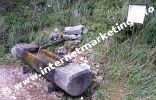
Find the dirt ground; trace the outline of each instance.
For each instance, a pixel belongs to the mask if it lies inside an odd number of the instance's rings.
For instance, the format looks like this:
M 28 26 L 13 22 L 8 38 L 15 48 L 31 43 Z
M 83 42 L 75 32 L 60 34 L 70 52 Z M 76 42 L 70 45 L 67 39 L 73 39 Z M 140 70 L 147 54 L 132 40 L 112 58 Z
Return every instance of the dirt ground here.
M 28 75 L 30 74 L 23 75 L 21 71 L 20 72 L 20 68 L 12 64 L 7 64 L 3 65 L 0 65 L 0 100 L 60 100 L 55 94 L 49 93 L 44 92 L 43 88 L 42 87 L 44 82 L 44 78 L 43 80 L 42 78 L 32 82 L 32 83 L 26 86 L 25 86 L 19 90 L 16 90 L 12 87 L 16 84 L 20 82 L 30 76 Z

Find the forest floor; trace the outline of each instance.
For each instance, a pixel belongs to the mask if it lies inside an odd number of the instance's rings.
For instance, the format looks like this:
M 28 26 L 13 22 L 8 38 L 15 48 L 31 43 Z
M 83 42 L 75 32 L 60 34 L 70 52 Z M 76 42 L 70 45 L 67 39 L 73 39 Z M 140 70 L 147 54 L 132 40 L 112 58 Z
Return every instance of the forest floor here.
M 25 86 L 19 90 L 15 90 L 14 87 L 14 85 L 20 82 L 30 76 L 28 74 L 24 75 L 22 73 L 20 70 L 20 67 L 15 66 L 17 65 L 11 64 L 2 64 L 4 65 L 0 65 L 0 100 L 60 100 L 55 94 L 49 93 L 44 92 L 43 88 L 42 88 L 44 80 L 45 79 L 39 79 L 34 81 L 30 84 L 27 86 Z
M 80 100 L 81 96 L 79 97 L 73 98 L 62 91 L 54 91 L 50 93 L 46 93 L 43 89 L 43 86 L 46 80 L 44 78 L 40 78 L 32 82 L 26 86 L 22 86 L 24 87 L 19 90 L 15 90 L 13 85 L 17 84 L 22 81 L 29 77 L 32 73 L 28 74 L 23 74 L 20 67 L 19 68 L 17 64 L 13 64 L 12 63 L 8 64 L 4 64 L 0 65 L 0 100 Z M 91 68 L 94 74 L 93 84 L 91 86 L 82 96 L 84 99 L 85 100 L 97 100 L 100 95 L 99 96 L 98 90 L 100 83 L 109 85 L 110 83 L 109 81 L 102 77 L 102 75 L 96 75 L 100 72 L 100 68 L 99 64 L 95 64 L 93 63 L 89 65 L 93 66 Z M 109 100 L 110 96 L 111 95 L 112 100 L 121 100 L 121 99 L 124 95 L 124 91 L 121 89 L 113 89 L 108 88 L 105 90 L 100 91 L 103 92 L 105 91 L 105 97 L 103 97 L 107 100 Z M 78 57 L 72 60 L 75 62 L 76 62 L 80 60 L 88 62 L 89 61 L 84 59 L 86 58 L 78 56 Z

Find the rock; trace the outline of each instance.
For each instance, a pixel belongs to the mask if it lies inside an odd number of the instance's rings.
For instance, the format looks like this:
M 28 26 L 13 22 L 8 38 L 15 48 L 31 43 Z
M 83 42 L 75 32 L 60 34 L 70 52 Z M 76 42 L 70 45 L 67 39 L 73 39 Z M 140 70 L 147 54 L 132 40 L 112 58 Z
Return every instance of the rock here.
M 85 27 L 83 25 L 79 25 L 77 26 L 69 27 L 65 27 L 65 33 L 70 35 L 73 34 L 77 34 L 75 35 L 82 34 L 83 34 L 83 31 Z
M 67 51 L 65 47 L 63 46 L 61 47 L 59 47 L 56 52 L 56 54 L 60 55 L 64 55 L 67 54 Z
M 22 67 L 21 65 L 21 70 L 23 74 L 26 74 L 31 72 L 31 68 L 27 65 L 23 65 Z
M 63 35 L 63 39 L 68 40 L 73 40 L 77 39 L 77 36 L 75 35 Z
M 82 39 L 82 34 L 77 34 L 79 35 L 63 35 L 63 39 L 68 40 L 77 40 L 81 41 Z
M 39 48 L 39 46 L 33 43 L 32 44 L 24 43 L 18 43 L 20 44 L 16 44 L 11 50 L 11 53 L 16 57 L 23 58 L 25 54 L 26 51 L 33 52 L 37 52 Z
M 75 37 L 78 37 L 76 39 L 81 41 L 82 40 L 82 36 L 83 35 L 79 34 Z
M 44 91 L 48 93 L 49 93 L 56 90 L 57 88 L 54 84 L 50 82 L 46 82 L 43 87 Z
M 96 76 L 96 79 L 97 83 L 101 83 L 103 80 L 102 76 Z
M 59 29 L 55 28 L 53 32 L 49 35 L 49 38 L 52 39 L 60 38 L 61 36 L 61 31 L 60 33 Z
M 76 40 L 74 41 L 77 45 L 81 43 L 81 41 L 80 40 Z

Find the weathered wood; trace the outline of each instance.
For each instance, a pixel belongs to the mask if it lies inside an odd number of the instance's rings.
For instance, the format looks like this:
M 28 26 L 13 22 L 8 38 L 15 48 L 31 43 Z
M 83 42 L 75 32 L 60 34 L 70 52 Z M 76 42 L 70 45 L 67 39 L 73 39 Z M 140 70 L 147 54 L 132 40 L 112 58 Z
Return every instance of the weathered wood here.
M 47 63 L 53 63 L 57 60 L 51 59 L 53 58 L 48 57 L 43 53 L 39 52 L 41 53 L 37 53 L 36 55 L 39 60 L 44 62 Z
M 73 96 L 77 96 L 82 94 L 85 90 L 87 88 L 91 85 L 92 79 L 92 74 L 90 70 L 86 67 L 82 66 L 79 64 L 73 63 L 69 63 L 69 64 L 63 67 L 59 68 L 55 70 L 54 81 L 55 84 L 59 87 L 65 91 L 69 94 Z
M 11 49 L 11 53 L 16 57 L 23 58 L 25 53 L 25 51 L 33 52 L 37 52 L 39 48 L 39 46 L 35 44 L 31 43 L 33 44 L 23 43 L 18 43 L 20 44 L 17 44 Z
M 57 39 L 59 40 L 55 40 L 51 41 L 48 43 L 41 46 L 37 46 L 39 45 L 32 43 L 31 44 L 25 43 L 21 43 L 17 44 L 11 49 L 11 53 L 16 57 L 23 58 L 25 54 L 25 51 L 27 51 L 35 53 L 42 49 L 48 48 L 50 46 L 58 44 L 66 40 L 62 39 Z
M 55 45 L 65 41 L 65 39 L 59 39 L 57 40 L 53 40 L 48 43 L 41 46 L 41 47 L 39 48 L 44 49 L 53 45 Z
M 59 67 L 54 70 L 51 71 L 44 75 L 43 76 L 51 82 L 52 82 L 57 86 L 59 87 L 67 93 L 71 95 L 72 96 L 78 96 L 82 94 L 86 88 L 87 88 L 91 85 L 92 79 L 92 74 L 90 70 L 88 68 L 75 63 L 68 63 L 70 64 L 63 66 L 65 67 Z M 26 52 L 25 59 L 26 62 L 35 69 L 36 69 L 37 72 L 41 73 L 40 66 L 43 69 L 47 67 L 48 65 L 48 63 L 42 60 L 33 54 L 29 52 Z
M 53 83 L 64 91 L 72 96 L 78 96 L 82 94 L 86 88 L 87 88 L 91 85 L 92 79 L 92 74 L 90 70 L 88 68 L 78 64 L 72 63 L 67 64 L 67 63 L 65 60 L 64 63 L 60 66 L 65 66 L 63 67 L 57 67 L 56 69 L 52 69 L 51 71 L 44 75 L 43 76 L 51 82 Z M 43 69 L 48 67 L 50 62 L 51 63 L 53 64 L 56 62 L 54 61 L 59 61 L 61 58 L 53 53 L 46 50 L 41 50 L 41 52 L 39 53 L 34 54 L 28 51 L 33 51 L 33 52 L 37 49 L 38 51 L 38 46 L 33 44 L 19 44 L 14 47 L 13 47 L 11 51 L 15 56 L 20 57 L 26 62 L 27 62 L 29 66 L 30 66 L 37 71 L 37 72 L 42 74 L 40 67 L 41 68 Z

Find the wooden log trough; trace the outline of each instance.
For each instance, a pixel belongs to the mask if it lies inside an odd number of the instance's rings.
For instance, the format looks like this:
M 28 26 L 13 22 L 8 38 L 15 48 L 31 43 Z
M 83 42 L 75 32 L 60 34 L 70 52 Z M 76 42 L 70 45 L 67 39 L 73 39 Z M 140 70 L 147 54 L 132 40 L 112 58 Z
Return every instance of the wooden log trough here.
M 65 60 L 64 63 L 61 67 L 57 67 L 57 68 L 52 70 L 46 74 L 44 76 L 41 72 L 41 68 L 43 69 L 47 67 L 49 64 L 50 63 L 55 63 L 55 61 L 59 61 L 61 58 L 53 53 L 46 50 L 41 50 L 41 52 L 37 53 L 36 50 L 39 49 L 38 47 L 30 44 L 17 44 L 17 45 L 13 47 L 11 51 L 14 56 L 22 58 L 25 62 L 39 73 L 43 75 L 44 77 L 57 86 L 63 90 L 67 93 L 72 96 L 78 96 L 84 93 L 85 90 L 91 85 L 92 79 L 92 72 L 86 67 L 76 63 L 67 63 Z

